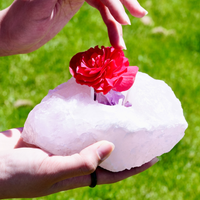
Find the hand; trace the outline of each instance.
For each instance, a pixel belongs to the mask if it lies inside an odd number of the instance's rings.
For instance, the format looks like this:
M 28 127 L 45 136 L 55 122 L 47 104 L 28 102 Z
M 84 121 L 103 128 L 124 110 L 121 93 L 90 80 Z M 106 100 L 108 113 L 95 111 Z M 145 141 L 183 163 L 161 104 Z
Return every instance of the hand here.
M 126 49 L 126 46 L 123 39 L 122 32 L 122 26 L 120 25 L 125 25 L 130 24 L 130 22 L 129 18 L 124 9 L 123 5 L 127 8 L 131 15 L 140 18 L 147 14 L 148 12 L 142 7 L 140 5 L 137 0 L 86 0 L 86 2 L 100 11 L 103 20 L 107 27 L 109 37 L 111 45 L 116 48 L 125 49 Z
M 105 141 L 98 142 L 86 148 L 79 153 L 71 156 L 53 156 L 38 148 L 28 145 L 21 140 L 20 135 L 23 129 L 14 129 L 0 133 L 0 199 L 7 198 L 29 198 L 42 196 L 62 191 L 85 186 L 89 186 L 91 183 L 91 179 L 90 174 L 96 169 L 98 184 L 107 184 L 116 182 L 141 172 L 145 170 L 157 162 L 156 158 L 140 167 L 116 173 L 110 172 L 99 167 L 98 166 L 103 160 L 109 156 L 113 149 L 113 145 L 109 142 Z
M 29 53 L 41 47 L 55 36 L 67 23 L 80 8 L 84 2 L 84 0 L 35 0 L 29 1 L 19 0 L 15 0 L 11 6 L 0 12 L 0 56 L 4 56 L 23 53 Z M 98 9 L 108 29 L 108 34 L 112 45 L 117 48 L 126 48 L 124 42 L 122 35 L 122 24 L 129 24 L 130 20 L 125 12 L 123 5 L 128 9 L 131 14 L 137 17 L 143 17 L 147 13 L 139 4 L 136 0 L 86 0 L 90 5 Z

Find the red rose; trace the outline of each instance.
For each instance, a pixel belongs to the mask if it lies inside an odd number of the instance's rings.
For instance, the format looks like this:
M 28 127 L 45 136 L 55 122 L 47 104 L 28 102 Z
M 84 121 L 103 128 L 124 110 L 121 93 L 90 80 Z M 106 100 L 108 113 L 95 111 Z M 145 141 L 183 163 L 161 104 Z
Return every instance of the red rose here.
M 129 66 L 129 63 L 122 50 L 111 47 L 106 47 L 102 46 L 100 50 L 98 46 L 95 47 L 90 49 L 84 52 L 81 52 L 72 57 L 70 64 L 70 72 L 75 78 L 77 83 L 84 85 L 87 85 L 94 88 L 97 93 L 101 92 L 104 94 L 106 94 L 112 89 L 119 92 L 128 90 L 133 84 L 135 79 L 136 74 L 139 68 L 135 66 Z

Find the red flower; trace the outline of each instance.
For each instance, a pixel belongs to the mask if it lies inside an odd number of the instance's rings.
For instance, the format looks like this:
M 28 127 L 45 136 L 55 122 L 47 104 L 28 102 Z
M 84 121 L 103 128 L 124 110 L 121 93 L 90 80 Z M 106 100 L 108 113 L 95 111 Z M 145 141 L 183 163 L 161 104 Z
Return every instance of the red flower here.
M 84 85 L 87 85 L 94 88 L 97 93 L 101 92 L 104 94 L 106 94 L 112 89 L 119 92 L 128 90 L 133 84 L 135 79 L 136 74 L 139 68 L 135 66 L 129 66 L 129 63 L 122 50 L 111 47 L 106 47 L 102 46 L 100 50 L 98 46 L 95 47 L 90 49 L 84 52 L 81 52 L 72 57 L 70 64 L 70 72 L 75 78 L 77 83 Z

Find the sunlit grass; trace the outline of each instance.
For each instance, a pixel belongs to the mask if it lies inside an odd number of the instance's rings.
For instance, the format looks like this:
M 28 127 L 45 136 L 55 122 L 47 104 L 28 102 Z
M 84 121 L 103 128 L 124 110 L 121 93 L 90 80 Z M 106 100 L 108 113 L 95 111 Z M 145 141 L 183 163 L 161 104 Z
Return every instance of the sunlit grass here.
M 164 0 L 160 1 L 150 0 L 140 0 L 141 3 L 149 12 L 148 16 L 153 19 L 153 25 L 144 25 L 140 20 L 129 15 L 131 20 L 132 25 L 124 27 L 124 37 L 127 48 L 125 54 L 129 58 L 130 64 L 139 66 L 140 71 L 147 73 L 155 78 L 164 80 L 171 86 L 177 97 L 181 100 L 185 116 L 189 124 L 186 134 L 182 141 L 169 153 L 162 156 L 157 164 L 150 169 L 138 175 L 118 183 L 111 185 L 98 186 L 94 189 L 86 188 L 77 189 L 40 198 L 40 200 L 46 199 L 91 200 L 119 200 L 123 199 L 132 200 L 148 199 L 153 200 L 187 200 L 185 199 L 194 200 L 199 198 L 200 194 L 199 173 L 200 175 L 200 152 L 199 148 L 200 144 L 200 64 L 200 31 L 199 27 L 200 15 L 199 9 L 200 5 L 199 0 L 184 1 L 178 0 Z M 27 99 L 32 101 L 34 106 L 40 102 L 49 90 L 66 81 L 70 78 L 68 67 L 69 60 L 76 53 L 87 49 L 98 44 L 108 46 L 109 42 L 106 28 L 102 21 L 98 12 L 85 4 L 77 14 L 55 38 L 37 51 L 26 55 L 19 55 L 0 58 L 0 129 L 3 130 L 15 127 L 23 126 L 25 120 L 32 106 L 15 108 L 14 103 L 19 99 Z M 160 26 L 168 30 L 172 30 L 172 34 L 167 35 L 161 34 L 153 34 L 151 29 Z M 4 8 L 13 1 L 0 1 L 0 7 Z

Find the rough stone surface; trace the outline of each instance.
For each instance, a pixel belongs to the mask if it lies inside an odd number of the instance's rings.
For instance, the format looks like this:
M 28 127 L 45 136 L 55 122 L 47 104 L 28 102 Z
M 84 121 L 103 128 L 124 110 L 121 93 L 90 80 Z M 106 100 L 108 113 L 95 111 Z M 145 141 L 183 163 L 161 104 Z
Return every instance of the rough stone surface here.
M 145 73 L 138 72 L 136 78 L 135 82 L 130 90 L 123 93 L 126 97 L 126 101 L 129 101 L 133 107 L 126 107 L 121 105 L 109 106 L 97 103 L 93 99 L 93 89 L 88 87 L 77 84 L 73 77 L 67 82 L 62 84 L 53 90 L 49 91 L 48 95 L 30 112 L 24 126 L 22 136 L 25 141 L 29 143 L 34 144 L 47 151 L 53 154 L 60 155 L 70 155 L 79 152 L 84 148 L 97 141 L 103 140 L 107 140 L 115 144 L 115 149 L 109 157 L 100 166 L 111 171 L 119 171 L 142 165 L 157 156 L 170 151 L 182 138 L 187 127 L 187 123 L 184 117 L 180 101 L 176 98 L 170 87 L 162 81 L 153 79 Z

